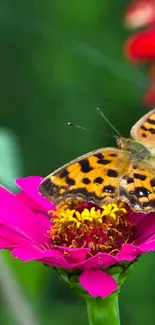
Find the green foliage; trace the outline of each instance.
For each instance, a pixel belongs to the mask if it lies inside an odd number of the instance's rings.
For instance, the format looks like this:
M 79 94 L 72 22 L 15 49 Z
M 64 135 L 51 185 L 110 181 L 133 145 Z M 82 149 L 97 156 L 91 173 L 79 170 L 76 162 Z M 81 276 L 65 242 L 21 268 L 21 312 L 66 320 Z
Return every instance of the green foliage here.
M 96 148 L 114 145 L 113 132 L 96 112 L 96 107 L 101 107 L 110 120 L 124 136 L 128 136 L 131 127 L 147 110 L 142 106 L 141 97 L 147 85 L 147 76 L 141 69 L 126 61 L 123 55 L 123 45 L 128 36 L 123 23 L 123 14 L 128 1 L 85 0 L 73 1 L 58 1 L 2 0 L 0 4 L 1 25 L 0 34 L 1 43 L 0 60 L 0 99 L 1 103 L 0 118 L 0 182 L 15 192 L 13 178 L 30 175 L 45 175 L 69 160 Z M 34 262 L 24 264 L 20 261 L 11 259 L 10 254 L 2 252 L 19 282 L 26 299 L 31 303 L 33 310 L 42 325 L 57 324 L 87 324 L 85 302 L 61 282 L 54 270 Z M 127 325 L 133 324 L 144 325 L 147 321 L 149 325 L 153 325 L 154 305 L 155 298 L 154 289 L 155 284 L 154 275 L 155 262 L 153 253 L 143 257 L 136 264 L 132 274 L 120 293 L 122 324 Z M 2 325 L 14 324 L 9 307 L 1 296 L 1 309 Z M 93 132 L 86 132 L 66 127 L 68 121 L 88 127 Z

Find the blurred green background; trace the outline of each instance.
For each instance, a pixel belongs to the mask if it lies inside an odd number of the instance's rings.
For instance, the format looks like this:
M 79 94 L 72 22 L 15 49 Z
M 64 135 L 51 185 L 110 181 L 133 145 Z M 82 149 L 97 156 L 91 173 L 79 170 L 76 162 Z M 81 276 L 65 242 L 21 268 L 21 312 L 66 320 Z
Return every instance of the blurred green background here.
M 148 81 L 147 73 L 140 68 L 126 61 L 123 55 L 123 45 L 129 34 L 123 23 L 123 14 L 130 1 L 120 0 L 81 0 L 77 1 L 69 0 L 36 1 L 24 0 L 1 0 L 0 5 L 0 182 L 15 192 L 14 178 L 30 175 L 46 175 L 68 161 L 91 150 L 101 147 L 115 145 L 114 133 L 96 111 L 96 107 L 101 107 L 107 116 L 123 136 L 129 136 L 130 127 L 148 110 L 142 104 L 141 98 Z M 18 260 L 13 260 L 8 252 L 1 252 L 0 263 L 0 324 L 12 325 L 69 325 L 88 324 L 85 302 L 66 286 L 62 283 L 53 269 L 34 262 L 24 264 Z M 125 284 L 120 295 L 120 312 L 123 325 L 142 325 L 146 324 L 155 325 L 155 281 L 154 277 L 155 259 L 155 254 L 146 254 L 136 264 L 133 273 Z M 66 126 L 68 121 L 88 127 L 93 132 L 87 132 Z

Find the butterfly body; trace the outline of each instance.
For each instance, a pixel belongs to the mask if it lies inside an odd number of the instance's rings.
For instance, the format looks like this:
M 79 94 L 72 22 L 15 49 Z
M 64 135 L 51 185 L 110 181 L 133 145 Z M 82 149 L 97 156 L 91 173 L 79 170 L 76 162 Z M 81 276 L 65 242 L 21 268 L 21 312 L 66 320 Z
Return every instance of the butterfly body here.
M 155 109 L 147 114 L 139 121 L 135 125 L 131 130 L 131 138 L 116 138 L 118 148 L 102 148 L 84 155 L 74 160 L 55 171 L 44 179 L 40 185 L 39 190 L 40 193 L 57 205 L 68 200 L 81 199 L 84 201 L 91 202 L 99 206 L 105 203 L 114 202 L 121 200 L 125 202 L 131 207 L 133 211 L 147 213 L 151 211 L 155 211 Z

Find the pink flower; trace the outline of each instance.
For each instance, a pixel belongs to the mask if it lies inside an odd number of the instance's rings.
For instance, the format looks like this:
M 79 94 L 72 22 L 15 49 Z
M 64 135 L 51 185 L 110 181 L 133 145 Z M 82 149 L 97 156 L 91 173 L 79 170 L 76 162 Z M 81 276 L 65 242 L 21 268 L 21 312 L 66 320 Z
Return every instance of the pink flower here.
M 140 255 L 151 250 L 155 250 L 155 214 L 151 213 L 147 215 L 131 213 L 131 211 L 122 205 L 122 203 L 105 205 L 100 208 L 88 203 L 81 204 L 78 200 L 76 210 L 65 206 L 56 207 L 38 193 L 38 187 L 42 178 L 35 176 L 16 180 L 18 185 L 22 191 L 15 195 L 3 187 L 0 187 L 0 248 L 3 249 L 11 250 L 14 258 L 19 258 L 24 262 L 35 260 L 55 267 L 61 269 L 65 269 L 71 275 L 78 275 L 78 280 L 81 285 L 91 296 L 95 297 L 99 296 L 104 298 L 116 290 L 118 286 L 117 282 L 109 271 L 116 265 L 122 265 L 122 270 L 132 262 Z
M 155 22 L 155 0 L 134 0 L 128 7 L 126 13 L 125 12 L 125 17 L 124 19 L 127 26 L 127 27 L 131 28 L 135 28 L 140 27 L 145 25 L 150 24 Z

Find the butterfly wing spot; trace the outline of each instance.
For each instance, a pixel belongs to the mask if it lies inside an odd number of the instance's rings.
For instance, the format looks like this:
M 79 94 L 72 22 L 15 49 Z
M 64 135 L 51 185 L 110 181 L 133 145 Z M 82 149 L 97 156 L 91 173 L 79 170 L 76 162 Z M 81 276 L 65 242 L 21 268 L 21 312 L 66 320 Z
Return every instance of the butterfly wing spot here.
M 105 186 L 104 186 L 103 190 L 103 194 L 104 192 L 107 193 L 115 193 L 116 187 L 111 185 L 107 185 Z
M 153 179 L 151 179 L 150 183 L 151 187 L 155 187 L 155 178 Z
M 72 186 L 75 185 L 75 180 L 74 179 L 69 177 L 68 175 L 65 180 L 66 180 L 67 185 L 71 186 L 72 184 Z
M 129 193 L 130 195 L 134 195 L 138 198 L 139 198 L 143 197 L 148 198 L 148 196 L 151 192 L 146 188 L 142 186 L 141 187 L 139 186 L 140 187 L 135 187 L 135 190 L 131 190 Z
M 144 181 L 146 180 L 147 176 L 143 174 L 135 173 L 133 174 L 135 175 L 133 175 L 135 179 L 138 179 Z
M 145 133 L 143 133 L 141 134 L 143 138 L 147 138 L 147 134 Z
M 69 173 L 67 169 L 63 169 L 59 174 L 59 177 L 62 178 L 67 177 Z
M 127 179 L 127 184 L 131 184 L 134 183 L 134 178 L 132 177 L 127 177 L 126 181 Z
M 114 178 L 118 177 L 118 172 L 116 170 L 112 169 L 108 169 L 107 176 L 110 177 L 114 177 Z
M 111 160 L 106 159 L 102 158 L 102 159 L 97 160 L 97 163 L 102 165 L 106 165 L 111 163 Z
M 97 184 L 102 184 L 104 180 L 102 177 L 97 177 L 94 179 L 94 183 Z
M 82 183 L 87 185 L 91 183 L 91 180 L 89 178 L 85 177 L 82 179 Z
M 155 113 L 154 115 L 153 113 L 152 118 L 149 118 L 145 121 L 148 123 L 152 125 L 155 125 Z
M 91 167 L 88 159 L 84 159 L 80 161 L 79 162 L 81 168 L 81 172 L 83 173 L 87 173 L 91 171 L 92 169 L 93 171 L 93 167 Z
M 115 157 L 119 156 L 115 153 L 111 153 L 110 155 L 109 153 L 109 157 Z
M 104 159 L 104 155 L 100 152 L 95 154 L 94 153 L 94 157 L 98 158 L 99 159 Z

